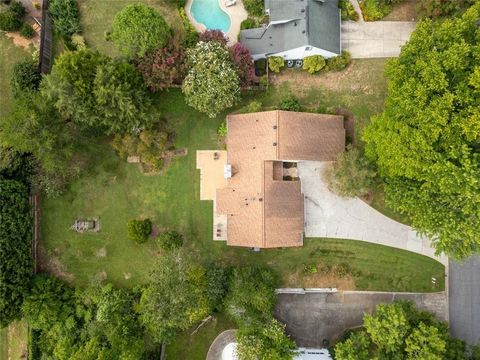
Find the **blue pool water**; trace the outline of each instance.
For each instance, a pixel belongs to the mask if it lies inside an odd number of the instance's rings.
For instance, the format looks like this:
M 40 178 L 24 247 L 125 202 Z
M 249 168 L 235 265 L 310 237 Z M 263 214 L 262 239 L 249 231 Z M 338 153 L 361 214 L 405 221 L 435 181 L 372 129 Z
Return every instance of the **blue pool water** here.
M 207 29 L 217 29 L 221 30 L 226 33 L 229 30 L 231 23 L 229 15 L 223 10 L 221 9 L 219 4 L 219 0 L 193 0 L 191 7 L 191 14 L 196 21 L 206 26 Z

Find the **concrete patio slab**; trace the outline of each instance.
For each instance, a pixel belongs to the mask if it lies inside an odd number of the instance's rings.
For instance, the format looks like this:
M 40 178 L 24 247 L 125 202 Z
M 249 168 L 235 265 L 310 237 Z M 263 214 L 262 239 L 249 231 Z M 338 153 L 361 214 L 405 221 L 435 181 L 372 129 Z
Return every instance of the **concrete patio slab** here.
M 310 237 L 338 238 L 358 240 L 389 246 L 406 250 L 430 257 L 446 265 L 448 261 L 446 256 L 436 256 L 430 240 L 417 234 L 411 227 L 395 221 L 385 216 L 358 198 L 343 198 L 331 192 L 328 188 L 323 178 L 323 173 L 331 163 L 325 162 L 304 161 L 297 163 L 302 185 L 302 191 L 305 196 L 305 236 Z
M 227 152 L 218 150 L 198 150 L 196 154 L 196 168 L 200 170 L 200 200 L 214 200 L 216 195 L 216 190 L 227 186 L 227 181 L 224 177 L 224 167 L 227 163 Z
M 401 48 L 409 39 L 416 26 L 416 22 L 396 21 L 357 22 L 351 21 L 343 21 L 341 26 L 342 30 L 342 49 L 350 52 L 353 58 L 374 58 L 397 57 L 400 53 Z

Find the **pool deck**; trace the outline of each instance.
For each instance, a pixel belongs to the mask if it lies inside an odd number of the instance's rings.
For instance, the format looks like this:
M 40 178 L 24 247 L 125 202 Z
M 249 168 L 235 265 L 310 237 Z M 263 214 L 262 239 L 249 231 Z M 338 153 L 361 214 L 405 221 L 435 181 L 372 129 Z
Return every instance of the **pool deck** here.
M 247 18 L 248 14 L 244 8 L 242 0 L 237 0 L 237 3 L 235 5 L 228 7 L 225 6 L 225 0 L 219 0 L 219 4 L 222 10 L 223 10 L 229 15 L 231 23 L 230 29 L 226 34 L 229 40 L 228 45 L 230 46 L 238 42 L 238 34 L 239 36 L 241 22 Z M 187 0 L 185 7 L 185 11 L 188 17 L 198 32 L 202 32 L 208 29 L 204 25 L 196 22 L 192 15 L 190 10 L 193 0 Z

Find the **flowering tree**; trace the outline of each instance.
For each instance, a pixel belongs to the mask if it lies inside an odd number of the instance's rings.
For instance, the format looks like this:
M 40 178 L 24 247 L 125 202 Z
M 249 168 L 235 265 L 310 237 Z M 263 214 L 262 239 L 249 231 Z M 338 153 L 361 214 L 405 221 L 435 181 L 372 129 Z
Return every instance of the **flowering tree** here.
M 240 43 L 237 43 L 230 48 L 230 55 L 232 62 L 238 67 L 238 72 L 241 82 L 243 88 L 250 85 L 258 80 L 257 76 L 255 75 L 255 71 L 254 62 L 252 57 L 249 51 L 245 46 Z
M 239 100 L 240 92 L 240 80 L 236 70 L 230 59 L 229 52 L 220 44 L 216 42 L 199 42 L 195 48 L 187 50 L 187 63 L 189 71 L 184 81 L 182 88 L 186 98 L 186 103 L 201 112 L 205 113 L 212 118 L 225 109 L 231 107 Z
M 185 53 L 180 47 L 170 44 L 169 46 L 155 50 L 143 57 L 136 60 L 135 64 L 137 69 L 142 75 L 145 83 L 151 91 L 155 91 L 167 88 L 174 84 L 181 84 L 186 72 L 185 63 Z
M 199 41 L 207 42 L 211 42 L 214 41 L 219 43 L 224 46 L 226 46 L 228 42 L 228 39 L 222 31 L 217 29 L 213 29 L 215 30 L 207 30 L 201 33 L 199 37 Z

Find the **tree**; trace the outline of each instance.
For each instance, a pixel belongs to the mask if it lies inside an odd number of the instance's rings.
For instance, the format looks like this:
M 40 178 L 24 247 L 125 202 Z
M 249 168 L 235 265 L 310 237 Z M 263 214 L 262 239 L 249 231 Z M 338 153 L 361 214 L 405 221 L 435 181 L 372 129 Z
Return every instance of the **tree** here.
M 405 342 L 406 346 L 407 359 L 428 360 L 441 360 L 445 358 L 446 343 L 443 334 L 441 334 L 438 328 L 434 326 L 428 326 L 423 323 L 420 323 L 418 328 L 414 329 Z
M 306 70 L 309 74 L 313 74 L 321 70 L 325 67 L 326 63 L 325 59 L 320 55 L 312 55 L 314 56 L 309 56 L 304 58 L 303 61 L 303 69 Z
M 149 53 L 143 57 L 136 59 L 135 64 L 138 71 L 142 74 L 145 85 L 152 91 L 162 90 L 170 87 L 175 84 L 181 84 L 186 74 L 185 59 L 185 54 L 183 49 L 170 43 L 168 46 L 161 48 Z
M 334 349 L 335 353 L 335 359 L 340 360 L 367 360 L 372 359 L 369 352 L 370 344 L 370 340 L 368 334 L 364 331 L 356 331 L 351 333 L 347 339 L 340 342 L 336 345 Z
M 258 78 L 255 73 L 255 68 L 253 59 L 248 49 L 243 45 L 239 41 L 229 49 L 232 62 L 236 65 L 238 74 L 242 85 L 242 87 L 247 87 L 258 81 Z
M 228 39 L 222 31 L 217 29 L 212 29 L 214 30 L 206 30 L 199 34 L 199 41 L 206 42 L 210 42 L 214 41 L 217 42 L 223 46 L 226 47 L 228 42 Z
M 421 0 L 418 4 L 418 11 L 422 16 L 431 18 L 451 16 L 457 14 L 464 9 L 474 2 L 471 0 Z
M 240 94 L 240 81 L 237 73 L 230 59 L 228 51 L 217 42 L 199 42 L 196 47 L 188 50 L 187 55 L 189 70 L 182 87 L 186 99 L 186 103 L 201 112 L 205 113 L 212 118 L 218 115 L 221 111 L 232 106 L 238 101 Z
M 211 306 L 212 310 L 220 310 L 222 307 L 224 299 L 227 293 L 228 287 L 229 277 L 230 273 L 228 269 L 223 266 L 216 264 L 218 263 L 211 262 L 206 265 L 206 272 L 207 284 L 206 295 Z
M 326 171 L 325 176 L 330 189 L 334 192 L 344 197 L 352 197 L 366 195 L 373 187 L 376 174 L 372 167 L 371 163 L 361 154 L 359 149 L 349 145 L 346 150 L 339 155 L 335 164 L 334 164 Z
M 14 320 L 21 318 L 20 309 L 25 296 L 28 292 L 29 288 L 29 282 L 33 269 L 33 263 L 31 255 L 31 245 L 32 237 L 31 230 L 32 222 L 28 197 L 29 193 L 27 186 L 20 182 L 13 180 L 7 180 L 0 178 L 0 283 L 0 327 L 4 327 Z
M 272 318 L 266 325 L 253 328 L 241 328 L 237 334 L 237 353 L 239 360 L 268 360 L 272 359 L 281 360 L 292 360 L 295 353 L 295 342 L 288 337 L 285 333 L 285 325 Z
M 15 64 L 12 69 L 10 84 L 13 94 L 17 97 L 23 92 L 34 91 L 38 90 L 39 85 L 41 80 L 41 76 L 39 71 L 38 66 L 35 62 L 30 60 L 26 60 Z
M 375 162 L 385 183 L 386 200 L 392 208 L 406 214 L 411 218 L 415 229 L 431 238 L 437 251 L 460 258 L 479 251 L 480 239 L 477 232 L 480 227 L 480 189 L 477 182 L 480 177 L 480 107 L 480 71 L 478 67 L 479 56 L 476 50 L 479 45 L 476 22 L 480 16 L 480 3 L 476 3 L 461 17 L 448 19 L 443 22 L 434 22 L 427 20 L 420 22 L 408 43 L 403 47 L 399 58 L 390 61 L 386 70 L 389 81 L 389 92 L 383 113 L 373 118 L 371 123 L 366 129 L 363 137 L 367 144 L 366 155 Z
M 225 309 L 227 314 L 240 325 L 245 326 L 255 325 L 271 319 L 276 299 L 274 291 L 276 282 L 275 276 L 269 269 L 249 266 L 247 267 L 238 267 L 234 269 L 231 277 L 228 294 L 225 300 Z
M 128 5 L 119 12 L 115 17 L 112 24 L 111 39 L 123 54 L 130 57 L 139 56 L 141 57 L 153 50 L 164 47 L 167 43 L 171 36 L 171 31 L 164 19 L 157 11 L 150 7 L 140 3 Z
M 80 15 L 77 3 L 77 1 L 73 0 L 51 0 L 48 6 L 48 10 L 52 17 L 55 31 L 64 37 L 68 38 L 75 33 L 80 32 Z
M 101 113 L 100 123 L 105 126 L 108 134 L 117 133 L 134 133 L 140 130 L 151 127 L 154 122 L 158 119 L 159 114 L 153 107 L 145 86 L 140 75 L 130 63 L 120 60 L 113 60 L 101 65 L 97 69 L 94 84 L 95 107 L 99 113 Z
M 210 308 L 206 292 L 207 281 L 205 275 L 205 270 L 202 266 L 192 263 L 192 259 L 188 259 L 180 252 L 173 252 L 162 257 L 151 272 L 149 283 L 142 291 L 139 307 L 140 319 L 156 342 L 168 342 L 172 340 L 177 330 L 185 330 L 208 315 Z
M 127 235 L 129 239 L 138 243 L 143 243 L 147 241 L 152 231 L 152 224 L 150 219 L 139 220 L 135 219 L 130 219 L 127 224 Z
M 183 236 L 179 233 L 175 231 L 171 230 L 165 232 L 160 235 L 158 240 L 159 240 L 160 245 L 163 250 L 170 251 L 175 250 L 179 248 L 183 245 Z

